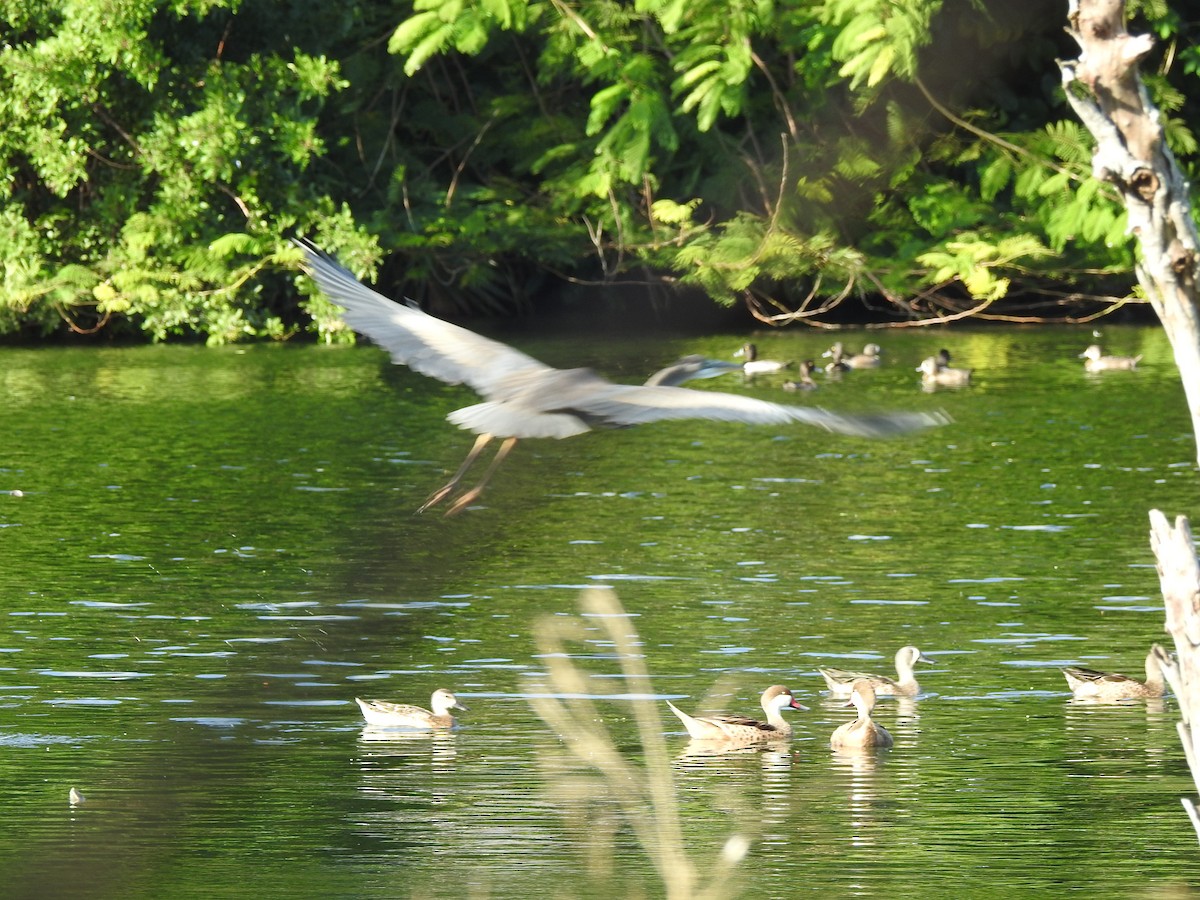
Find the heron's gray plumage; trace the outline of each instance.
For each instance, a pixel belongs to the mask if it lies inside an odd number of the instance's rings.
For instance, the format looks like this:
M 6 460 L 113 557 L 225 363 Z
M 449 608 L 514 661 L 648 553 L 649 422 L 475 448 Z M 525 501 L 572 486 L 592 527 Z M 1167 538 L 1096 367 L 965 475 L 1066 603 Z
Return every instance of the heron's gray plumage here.
M 556 370 L 511 347 L 427 314 L 419 309 L 389 299 L 360 283 L 349 271 L 317 249 L 297 241 L 306 252 L 306 270 L 329 299 L 344 310 L 342 318 L 352 328 L 388 351 L 393 361 L 407 366 L 420 373 L 452 385 L 465 384 L 487 399 L 505 399 L 506 376 L 516 373 L 552 373 Z
M 737 365 L 690 355 L 654 375 L 645 385 L 614 384 L 586 368 L 554 369 L 508 346 L 389 299 L 361 284 L 350 272 L 310 244 L 296 240 L 306 255 L 305 267 L 322 291 L 343 310 L 346 323 L 387 350 L 393 361 L 450 384 L 468 384 L 486 401 L 455 410 L 447 416 L 449 421 L 482 437 L 468 458 L 469 464 L 492 436 L 513 440 L 524 438 L 565 438 L 601 428 L 616 428 L 674 419 L 704 419 L 762 425 L 806 424 L 849 435 L 877 438 L 946 423 L 945 415 L 929 413 L 846 415 L 815 408 L 783 405 L 740 395 L 676 387 L 680 381 L 717 375 Z M 465 467 L 429 503 L 439 502 L 465 471 Z

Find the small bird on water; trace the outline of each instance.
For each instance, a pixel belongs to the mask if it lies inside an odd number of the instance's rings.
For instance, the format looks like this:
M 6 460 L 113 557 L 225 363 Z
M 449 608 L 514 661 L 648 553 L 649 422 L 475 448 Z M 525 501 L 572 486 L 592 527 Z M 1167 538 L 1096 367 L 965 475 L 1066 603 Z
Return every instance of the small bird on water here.
M 1075 699 L 1100 702 L 1116 702 L 1124 700 L 1154 698 L 1163 696 L 1165 688 L 1163 669 L 1173 664 L 1171 658 L 1162 645 L 1155 643 L 1145 659 L 1145 681 L 1140 681 L 1135 678 L 1119 673 L 1101 671 L 1077 666 L 1066 666 L 1062 670 Z
M 467 707 L 462 704 L 450 690 L 442 688 L 432 692 L 430 710 L 415 705 L 394 703 L 387 701 L 355 699 L 369 725 L 377 727 L 427 730 L 453 728 L 456 720 L 451 714 L 451 710 L 467 711 Z
M 767 722 L 741 716 L 718 715 L 710 716 L 692 716 L 683 712 L 667 700 L 668 706 L 684 725 L 690 736 L 695 740 L 746 743 L 788 739 L 792 734 L 792 725 L 780 715 L 783 709 L 807 710 L 799 703 L 787 687 L 780 685 L 775 685 L 768 688 L 760 697 L 760 704 L 767 716 Z
M 939 386 L 950 387 L 962 387 L 970 384 L 973 370 L 967 369 L 954 368 L 949 366 L 949 354 L 943 350 L 936 356 L 925 358 L 916 370 L 922 372 L 922 383 L 926 388 Z
M 815 370 L 815 362 L 810 359 L 800 363 L 799 368 L 799 377 L 795 380 L 786 381 L 782 384 L 782 388 L 786 391 L 807 391 L 817 389 L 819 386 L 812 377 L 812 374 Z
M 854 721 L 839 726 L 831 736 L 831 746 L 835 749 L 847 750 L 862 749 L 877 747 L 886 748 L 893 746 L 893 738 L 887 730 L 871 718 L 871 713 L 875 705 L 876 692 L 869 680 L 861 679 L 853 683 L 849 699 L 844 705 L 854 705 L 858 715 Z
M 1142 359 L 1142 355 L 1134 356 L 1107 356 L 1103 354 L 1101 346 L 1097 344 L 1093 344 L 1088 347 L 1078 356 L 1085 360 L 1084 366 L 1086 372 L 1092 372 L 1136 369 L 1138 363 Z
M 758 358 L 757 346 L 753 343 L 748 342 L 734 355 L 743 357 L 747 360 L 741 367 L 745 375 L 749 376 L 771 374 L 776 374 L 790 367 L 793 363 L 775 360 Z

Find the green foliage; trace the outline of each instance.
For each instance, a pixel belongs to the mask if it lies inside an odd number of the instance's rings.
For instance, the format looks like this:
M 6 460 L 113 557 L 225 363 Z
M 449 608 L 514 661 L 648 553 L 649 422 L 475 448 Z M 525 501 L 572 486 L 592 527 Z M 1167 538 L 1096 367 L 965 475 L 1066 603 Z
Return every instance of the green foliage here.
M 793 232 L 773 229 L 760 217 L 742 213 L 720 226 L 698 236 L 677 254 L 677 265 L 684 273 L 682 281 L 703 287 L 715 299 L 732 302 L 758 282 L 776 282 L 828 274 L 844 282 L 853 280 L 861 270 L 862 258 L 856 251 L 840 247 L 828 236 L 818 235 L 803 238 Z
M 917 73 L 920 51 L 929 41 L 931 20 L 940 10 L 942 3 L 929 0 L 909 0 L 903 3 L 892 0 L 826 0 L 819 13 L 822 20 L 837 30 L 832 45 L 833 57 L 842 63 L 838 75 L 849 80 L 851 90 L 878 88 L 887 78 L 912 79 Z
M 513 130 L 496 118 L 486 162 L 473 150 L 470 167 L 483 184 L 525 187 L 520 220 L 528 224 L 547 216 L 558 236 L 538 232 L 567 254 L 552 267 L 607 277 L 636 265 L 668 270 L 726 304 L 755 296 L 782 301 L 817 284 L 828 295 L 842 296 L 855 287 L 898 299 L 928 290 L 990 305 L 1053 281 L 1107 290 L 1106 273 L 1124 270 L 1132 261 L 1121 208 L 1090 176 L 1091 140 L 1062 104 L 1053 62 L 1062 13 L 1035 5 L 975 3 L 948 8 L 931 0 L 828 0 L 820 4 L 725 3 L 640 0 L 631 6 L 603 0 L 527 3 L 520 23 L 476 10 L 489 41 L 465 51 L 445 26 L 469 27 L 432 0 L 399 26 L 391 46 L 428 76 L 413 86 L 429 94 L 443 89 L 449 74 L 458 88 L 456 108 L 510 109 L 535 119 Z M 1189 155 L 1195 143 L 1185 125 L 1185 92 L 1166 77 L 1151 85 L 1171 116 L 1167 133 L 1178 154 Z M 459 208 L 437 221 L 470 223 L 477 241 L 490 220 Z M 456 137 L 447 127 L 433 143 L 439 148 L 463 146 L 471 129 Z M 984 73 L 1006 69 L 1006 87 Z M 463 258 L 472 254 L 461 242 L 447 242 Z M 439 51 L 424 54 L 436 32 Z M 477 114 L 473 134 L 488 124 Z M 502 126 L 512 139 L 492 137 Z
M 132 321 L 155 338 L 194 333 L 216 342 L 266 335 L 281 336 L 294 327 L 270 309 L 257 282 L 264 260 L 279 245 L 279 231 L 308 219 L 301 211 L 322 201 L 299 175 L 325 149 L 313 116 L 321 101 L 346 84 L 329 58 L 293 50 L 279 52 L 259 44 L 259 11 L 242 2 L 133 0 L 113 4 L 68 0 L 58 4 L 9 4 L 4 18 L 15 26 L 0 53 L 0 112 L 7 125 L 0 137 L 0 250 L 7 261 L 0 293 L 0 328 L 31 327 L 46 331 L 64 324 L 79 332 L 117 321 Z
M 416 0 L 413 6 L 415 13 L 397 28 L 388 44 L 389 52 L 407 55 L 403 71 L 411 77 L 433 56 L 452 50 L 470 55 L 480 52 L 486 44 L 493 28 L 522 31 L 526 24 L 527 5 L 521 0 L 484 0 L 480 2 L 466 2 L 462 0 Z
M 1012 303 L 1050 283 L 1098 293 L 1127 290 L 1132 253 L 1120 204 L 1090 176 L 1091 139 L 1067 111 L 1054 66 L 1064 11 L 1033 0 L 945 4 L 937 0 L 825 0 L 819 4 L 745 0 L 414 0 L 397 21 L 394 5 L 359 0 L 344 5 L 260 0 L 69 0 L 47 5 L 0 0 L 6 36 L 0 55 L 0 247 L 6 261 L 0 292 L 0 331 L 132 326 L 157 339 L 188 334 L 216 342 L 313 330 L 327 341 L 348 339 L 335 311 L 319 296 L 295 309 L 294 285 L 311 292 L 307 279 L 282 275 L 297 259 L 282 237 L 303 232 L 339 254 L 355 271 L 444 311 L 502 312 L 536 294 L 553 278 L 606 281 L 635 270 L 698 286 L 719 301 L 788 305 L 812 292 L 835 299 L 863 292 L 894 302 L 901 317 Z M 1163 112 L 1167 139 L 1190 173 L 1200 57 L 1185 23 L 1158 0 L 1130 7 L 1168 46 L 1162 67 L 1145 78 Z M 939 298 L 928 309 L 906 298 Z
M 995 274 L 1025 262 L 1053 256 L 1053 252 L 1031 236 L 1027 235 L 999 238 L 986 238 L 966 231 L 960 237 L 918 257 L 918 262 L 932 269 L 931 282 L 938 283 L 956 280 L 963 282 L 973 298 L 988 301 L 999 300 L 1007 294 L 1011 279 Z

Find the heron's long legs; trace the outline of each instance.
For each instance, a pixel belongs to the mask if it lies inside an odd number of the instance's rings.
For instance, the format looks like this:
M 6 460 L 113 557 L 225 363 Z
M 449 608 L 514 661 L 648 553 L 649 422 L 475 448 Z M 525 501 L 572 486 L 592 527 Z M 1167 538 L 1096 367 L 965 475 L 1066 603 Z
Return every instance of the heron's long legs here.
M 455 515 L 475 500 L 482 492 L 492 475 L 515 445 L 518 439 L 510 436 L 503 441 L 495 456 L 477 485 L 460 495 L 447 510 L 445 516 Z
M 416 511 L 420 513 L 444 500 L 453 490 L 473 464 L 486 445 L 493 439 L 492 435 L 484 433 L 477 436 L 476 441 L 458 469 L 447 483 L 432 493 L 422 505 Z M 495 464 L 489 468 L 489 474 Z

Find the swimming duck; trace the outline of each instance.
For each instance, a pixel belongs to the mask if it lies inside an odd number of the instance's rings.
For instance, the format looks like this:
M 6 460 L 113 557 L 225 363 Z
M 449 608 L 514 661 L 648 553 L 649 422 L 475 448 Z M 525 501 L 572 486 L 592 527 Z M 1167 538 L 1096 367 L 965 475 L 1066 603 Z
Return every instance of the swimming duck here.
M 734 356 L 745 357 L 746 362 L 741 365 L 744 372 L 748 376 L 768 374 L 776 374 L 793 365 L 789 362 L 759 359 L 757 355 L 757 346 L 753 343 L 746 343 Z
M 1156 698 L 1163 696 L 1164 690 L 1163 666 L 1170 664 L 1170 657 L 1161 645 L 1154 643 L 1145 661 L 1146 681 L 1142 682 L 1124 674 L 1104 672 L 1083 667 L 1069 666 L 1062 669 L 1075 699 L 1109 702 L 1131 699 Z
M 467 707 L 461 704 L 452 692 L 446 689 L 437 689 L 431 696 L 431 711 L 414 705 L 400 704 L 385 701 L 356 699 L 368 724 L 377 727 L 385 727 L 419 729 L 453 728 L 456 721 L 449 711 L 453 709 L 466 711 Z
M 786 381 L 782 385 L 783 389 L 789 391 L 816 390 L 819 386 L 812 377 L 812 373 L 815 368 L 815 362 L 811 359 L 800 362 L 799 369 L 800 374 L 798 379 Z
M 832 734 L 830 742 L 833 749 L 853 749 L 873 747 L 891 747 L 894 739 L 884 727 L 873 721 L 870 714 L 875 705 L 876 693 L 869 680 L 859 679 L 853 683 L 849 699 L 844 705 L 853 705 L 859 714 L 856 720 L 839 726 Z
M 937 356 L 926 358 L 916 370 L 922 372 L 922 384 L 926 386 L 938 386 L 959 387 L 969 384 L 973 370 L 953 368 L 939 362 L 941 354 Z M 950 355 L 946 354 L 947 360 Z
M 844 696 L 850 694 L 856 681 L 867 681 L 871 686 L 877 696 L 914 696 L 919 693 L 920 687 L 914 675 L 914 667 L 917 662 L 933 663 L 934 661 L 924 656 L 917 647 L 909 645 L 898 650 L 894 658 L 898 677 L 894 680 L 886 676 L 845 670 L 832 667 L 823 667 L 819 669 L 830 691 L 836 695 Z
M 871 368 L 880 366 L 882 362 L 880 355 L 882 351 L 879 345 L 875 343 L 870 343 L 865 345 L 862 351 L 845 359 L 846 365 L 853 369 Z
M 1092 343 L 1079 357 L 1085 359 L 1084 367 L 1086 372 L 1095 372 L 1111 370 L 1134 370 L 1139 362 L 1142 358 L 1141 354 L 1135 357 L 1123 356 L 1103 356 L 1100 345 Z
M 766 722 L 740 716 L 691 716 L 681 711 L 669 701 L 666 702 L 672 711 L 683 723 L 689 735 L 696 740 L 720 740 L 740 742 L 768 741 L 790 738 L 793 727 L 780 715 L 783 709 L 807 710 L 794 697 L 789 689 L 779 684 L 768 688 L 761 697 L 761 706 L 767 717 Z
M 831 360 L 825 367 L 826 373 L 835 377 L 846 371 L 851 370 L 849 365 L 845 359 L 843 342 L 835 342 L 830 349 L 822 353 L 822 359 L 827 357 Z

